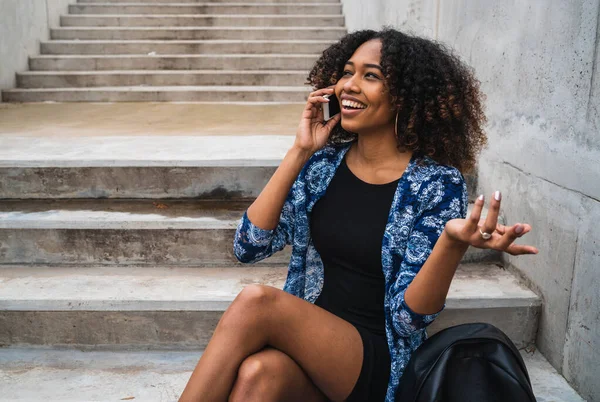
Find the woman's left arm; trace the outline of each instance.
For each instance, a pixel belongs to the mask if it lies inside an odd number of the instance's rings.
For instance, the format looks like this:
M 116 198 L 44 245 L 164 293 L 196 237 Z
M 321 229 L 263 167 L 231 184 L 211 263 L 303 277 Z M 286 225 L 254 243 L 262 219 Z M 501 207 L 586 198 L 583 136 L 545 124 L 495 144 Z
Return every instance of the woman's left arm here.
M 411 236 L 407 249 L 407 255 L 415 245 L 410 243 L 421 237 L 420 241 L 428 240 L 435 245 L 422 265 L 416 264 L 411 265 L 405 256 L 399 279 L 408 275 L 404 280 L 405 288 L 400 291 L 395 320 L 395 327 L 400 334 L 405 336 L 428 325 L 443 308 L 452 279 L 461 260 L 469 246 L 480 248 L 500 250 L 514 255 L 523 254 L 534 254 L 538 251 L 533 247 L 514 244 L 514 240 L 530 231 L 531 227 L 526 224 L 517 224 L 505 227 L 497 224 L 501 201 L 500 193 L 496 192 L 492 198 L 485 222 L 479 220 L 484 204 L 484 199 L 481 195 L 476 201 L 468 219 L 461 219 L 465 214 L 466 205 L 461 205 L 464 201 L 466 188 L 461 176 L 460 183 L 445 176 L 442 195 L 437 197 L 438 201 L 433 203 L 419 217 L 413 228 L 413 233 L 425 232 L 428 236 Z M 483 239 L 480 230 L 492 234 L 489 240 Z M 436 224 L 439 238 L 435 236 Z M 462 192 L 462 196 L 456 197 Z

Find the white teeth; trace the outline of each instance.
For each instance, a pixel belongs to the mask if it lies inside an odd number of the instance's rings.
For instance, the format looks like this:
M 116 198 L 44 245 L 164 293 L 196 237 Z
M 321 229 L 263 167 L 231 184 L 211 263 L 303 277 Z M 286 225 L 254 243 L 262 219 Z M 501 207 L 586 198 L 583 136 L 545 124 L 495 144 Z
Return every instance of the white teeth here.
M 342 100 L 342 106 L 345 106 L 355 108 L 365 109 L 366 107 L 366 105 L 348 100 L 344 99 L 346 100 Z

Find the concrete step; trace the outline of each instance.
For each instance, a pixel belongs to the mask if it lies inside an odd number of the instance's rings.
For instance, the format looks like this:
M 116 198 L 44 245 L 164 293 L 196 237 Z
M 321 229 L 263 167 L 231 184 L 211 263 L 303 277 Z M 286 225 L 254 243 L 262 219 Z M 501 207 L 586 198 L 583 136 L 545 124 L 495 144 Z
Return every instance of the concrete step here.
M 160 3 L 164 4 L 173 3 L 180 3 L 178 4 L 187 3 L 231 3 L 236 1 L 228 0 L 155 0 L 82 0 L 77 0 L 78 3 L 114 3 L 118 4 L 126 2 L 127 3 Z M 244 0 L 244 3 L 271 3 L 275 4 L 282 3 L 290 3 L 290 0 Z M 302 3 L 332 3 L 339 4 L 341 0 L 302 0 Z
M 306 81 L 307 71 L 264 70 L 260 71 L 206 70 L 172 70 L 168 71 L 113 71 L 33 72 L 17 73 L 17 83 L 19 88 L 65 88 L 88 87 L 149 86 L 208 86 L 212 85 L 235 86 L 284 86 L 295 85 L 302 86 Z
M 87 351 L 38 348 L 11 348 L 0 349 L 0 388 L 4 390 L 0 400 L 17 402 L 48 401 L 79 402 L 83 400 L 96 401 L 104 400 L 117 401 L 132 398 L 136 401 L 159 402 L 176 401 L 185 387 L 194 368 L 202 354 L 202 350 L 194 351 Z M 585 402 L 539 352 L 529 353 L 523 351 L 522 355 L 528 370 L 534 393 L 538 402 Z
M 141 3 L 137 4 L 119 3 L 81 3 L 69 5 L 69 14 L 135 14 L 139 15 L 144 14 L 293 14 L 310 14 L 314 15 L 329 14 L 342 14 L 342 8 L 341 3 L 274 3 L 270 4 L 262 3 L 211 3 L 174 3 L 170 4 L 152 3 L 147 4 Z
M 4 102 L 152 102 L 250 102 L 285 103 L 306 102 L 307 95 L 310 91 L 310 87 L 266 86 L 154 86 L 150 87 L 134 86 L 120 86 L 119 87 L 65 88 L 10 89 L 2 92 L 2 98 Z
M 217 15 L 64 15 L 60 17 L 60 23 L 62 27 L 168 27 L 176 26 L 183 27 L 197 27 L 217 26 L 228 27 L 232 26 L 245 27 L 251 26 L 258 27 L 298 27 L 302 26 L 321 27 L 344 27 L 344 17 L 339 15 L 237 15 L 215 14 Z
M 205 70 L 209 69 L 222 70 L 296 70 L 309 71 L 319 56 L 318 54 L 259 54 L 255 55 L 247 54 L 190 54 L 186 55 L 100 55 L 92 56 L 70 55 L 54 56 L 46 55 L 30 57 L 29 64 L 31 70 L 54 71 L 76 71 L 83 70 L 87 71 L 106 70 Z
M 138 268 L 73 268 L 16 266 L 0 268 L 0 345 L 55 345 L 76 347 L 91 346 L 98 348 L 204 348 L 222 314 L 240 291 L 249 284 L 260 283 L 282 288 L 287 272 L 285 268 L 265 267 L 208 268 L 203 269 L 166 267 Z M 513 275 L 493 264 L 467 264 L 460 267 L 452 283 L 444 312 L 437 319 L 431 332 L 462 322 L 486 321 L 500 327 L 520 348 L 534 343 L 541 303 L 539 297 L 518 282 Z
M 8 126 L 0 132 L 0 199 L 140 198 L 144 199 L 177 198 L 214 199 L 256 198 L 294 142 L 294 120 L 301 114 L 301 105 L 266 106 L 261 108 L 233 105 L 210 105 L 187 108 L 171 106 L 123 106 L 125 113 L 120 113 L 109 106 L 96 106 L 89 109 L 76 108 L 73 104 L 61 107 L 5 116 L 6 121 L 15 118 L 15 126 L 26 116 L 57 114 L 61 122 L 85 133 L 83 126 L 96 116 L 103 121 L 114 116 L 124 127 L 102 126 L 99 131 L 115 132 L 116 136 L 104 135 L 57 136 L 64 129 L 54 121 L 43 120 L 48 127 L 56 126 L 55 131 L 45 132 L 40 136 L 25 135 L 22 131 L 11 134 L 16 128 Z M 198 135 L 191 135 L 179 127 L 163 127 L 171 135 L 127 135 L 128 130 L 134 132 L 136 125 L 159 125 L 173 114 L 180 115 L 183 122 L 193 126 L 203 125 L 194 130 Z M 280 114 L 291 121 L 289 135 L 260 135 L 262 130 L 270 130 L 269 124 L 275 124 L 269 133 L 284 131 L 283 122 L 276 120 Z M 476 197 L 473 176 L 466 175 L 470 198 Z M 249 124 L 226 125 L 233 113 Z M 219 128 L 229 130 L 233 134 L 245 131 L 248 135 L 213 135 Z M 146 113 L 158 115 L 159 121 L 149 120 Z M 67 116 L 74 115 L 86 117 L 82 121 Z M 190 121 L 191 113 L 196 120 Z M 209 131 L 202 133 L 203 126 Z
M 281 150 L 272 156 L 279 159 L 286 153 L 285 144 L 291 144 L 290 135 L 294 137 L 305 103 L 281 104 L 242 104 L 238 102 L 222 103 L 217 101 L 209 103 L 172 103 L 166 102 L 150 103 L 0 103 L 0 160 L 4 167 L 42 166 L 46 160 L 46 167 L 53 165 L 51 160 L 61 163 L 78 160 L 80 168 L 89 165 L 82 154 L 68 152 L 78 149 L 90 151 L 92 164 L 99 159 L 110 160 L 108 153 L 103 155 L 97 151 L 111 143 L 118 144 L 113 149 L 116 158 L 111 163 L 117 166 L 126 158 L 134 164 L 150 160 L 158 161 L 160 166 L 203 160 L 205 152 L 195 144 L 204 143 L 202 137 L 213 137 L 207 146 L 214 152 L 221 145 L 227 147 L 227 138 L 233 136 L 235 141 L 255 151 L 253 158 L 258 159 L 259 155 L 268 159 L 271 146 Z M 131 141 L 131 150 L 141 145 L 148 155 L 125 156 L 119 148 L 127 145 L 127 141 Z M 177 150 L 175 145 L 192 147 L 197 153 L 196 157 L 178 149 L 169 163 L 167 154 Z M 252 142 L 238 137 L 251 137 L 263 147 L 254 149 Z M 144 143 L 158 145 L 162 148 L 144 148 Z M 233 155 L 244 160 L 252 160 L 240 153 Z M 231 159 L 222 151 L 220 151 L 222 161 Z M 157 154 L 156 149 L 164 150 L 166 154 Z M 137 136 L 143 137 L 148 141 L 136 140 Z M 22 186 L 14 187 L 17 195 Z M 213 159 L 212 154 L 208 154 L 208 161 Z M 87 140 L 83 138 L 97 138 L 100 140 Z M 276 145 L 282 139 L 287 143 Z M 2 176 L 0 184 L 7 178 Z M 265 137 L 273 137 L 270 142 Z M 232 150 L 236 148 L 231 141 Z
M 276 53 L 299 54 L 311 54 L 320 53 L 334 42 L 325 40 L 201 40 L 167 40 L 163 41 L 157 40 L 105 41 L 100 40 L 96 41 L 72 41 L 68 40 L 60 41 L 41 42 L 41 54 L 105 55 L 110 54 L 153 55 L 158 54 L 217 54 L 221 53 L 226 54 L 263 54 Z
M 293 39 L 336 40 L 340 38 L 346 33 L 346 29 L 342 27 L 238 27 L 205 27 L 201 28 L 187 27 L 139 27 L 129 28 L 107 27 L 96 28 L 82 27 L 75 28 L 67 27 L 63 28 L 51 29 L 50 34 L 51 39 L 60 40 L 163 40 L 171 39 L 184 40 L 198 39 L 205 40 L 213 39 L 244 40 L 289 40 Z
M 74 266 L 87 265 L 137 265 L 150 266 L 164 264 L 180 266 L 196 266 L 207 267 L 239 264 L 233 253 L 233 238 L 237 224 L 250 202 L 215 202 L 205 201 L 99 200 L 50 201 L 42 200 L 37 202 L 5 201 L 0 202 L 0 249 L 4 250 L 0 255 L 0 264 L 45 264 Z M 263 265 L 288 264 L 289 250 L 262 262 Z
M 47 200 L 28 201 L 16 200 L 5 200 L 0 202 L 0 249 L 4 250 L 0 255 L 0 264 L 45 264 L 70 266 L 93 265 L 114 265 L 151 266 L 165 264 L 180 266 L 212 267 L 239 263 L 233 254 L 232 242 L 237 224 L 251 201 L 131 200 L 102 200 L 84 199 L 55 201 Z M 463 261 L 467 262 L 499 259 L 499 254 L 493 251 L 470 248 Z M 261 262 L 265 265 L 288 264 L 290 255 L 289 249 Z

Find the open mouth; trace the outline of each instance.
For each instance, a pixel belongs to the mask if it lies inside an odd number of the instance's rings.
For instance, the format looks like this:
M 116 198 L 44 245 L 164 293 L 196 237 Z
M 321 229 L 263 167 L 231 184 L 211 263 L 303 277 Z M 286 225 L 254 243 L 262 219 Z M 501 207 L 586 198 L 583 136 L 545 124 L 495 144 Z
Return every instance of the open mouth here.
M 361 103 L 345 99 L 341 102 L 343 108 L 347 110 L 356 110 L 365 109 L 368 107 L 367 106 Z

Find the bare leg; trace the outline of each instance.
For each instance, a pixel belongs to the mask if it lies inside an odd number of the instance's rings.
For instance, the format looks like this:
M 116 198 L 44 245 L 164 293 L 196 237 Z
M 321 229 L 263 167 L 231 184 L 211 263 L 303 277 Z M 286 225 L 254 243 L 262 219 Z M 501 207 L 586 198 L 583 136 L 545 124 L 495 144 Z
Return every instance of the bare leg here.
M 192 375 L 181 397 L 180 402 L 194 401 L 219 402 L 228 401 L 240 365 L 246 358 L 268 346 L 278 349 L 294 360 L 304 371 L 312 381 L 330 400 L 343 401 L 351 392 L 359 376 L 363 357 L 362 339 L 356 328 L 344 320 L 312 304 L 273 287 L 260 285 L 250 285 L 241 292 L 220 320 L 213 336 Z
M 229 402 L 276 402 L 280 401 L 291 402 L 328 402 L 327 398 L 314 384 L 298 364 L 282 351 L 268 347 L 261 351 L 246 358 L 242 363 L 238 371 L 238 375 L 229 398 Z

